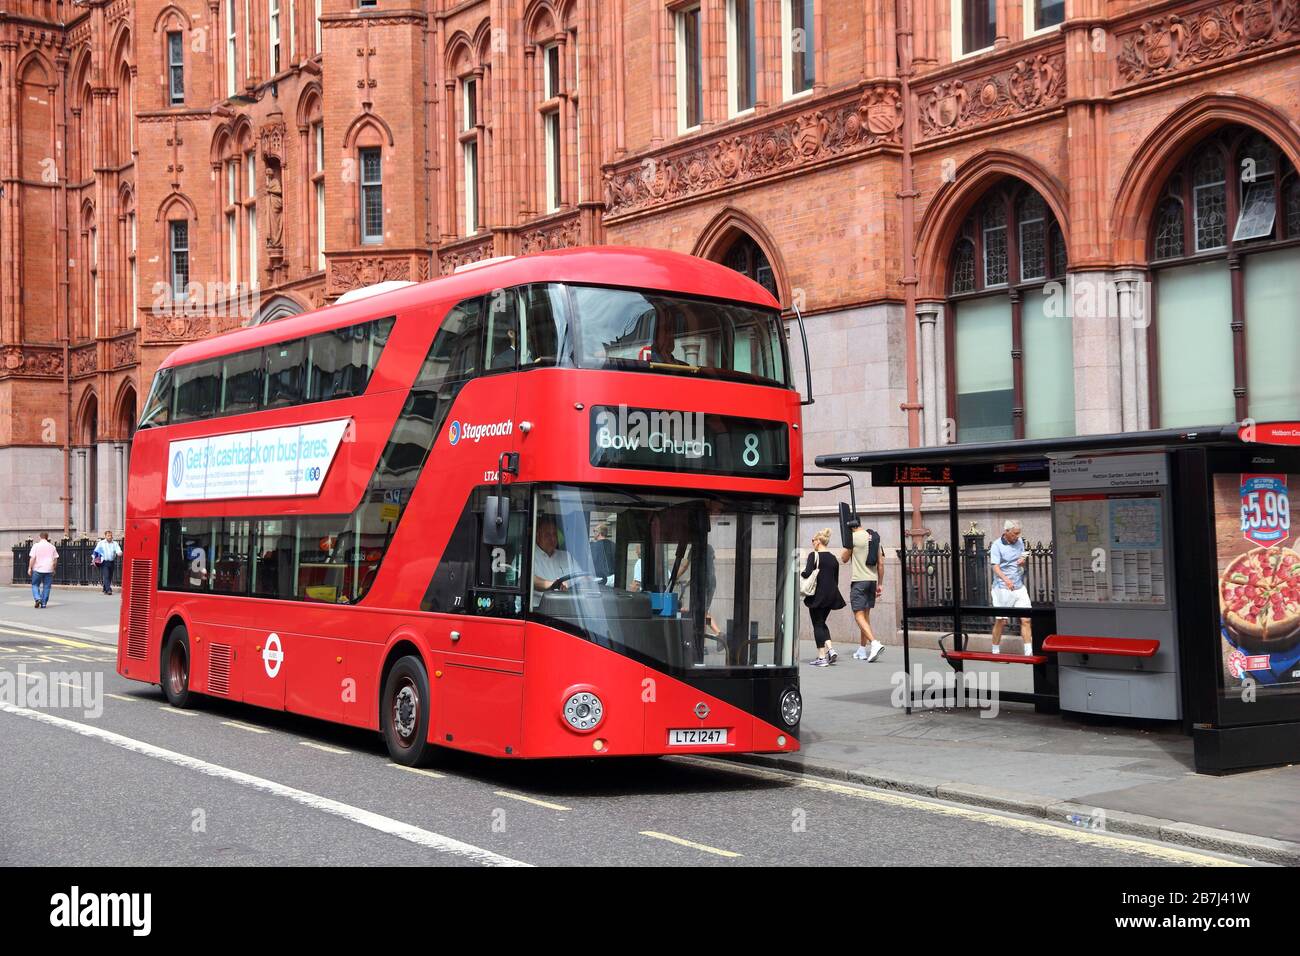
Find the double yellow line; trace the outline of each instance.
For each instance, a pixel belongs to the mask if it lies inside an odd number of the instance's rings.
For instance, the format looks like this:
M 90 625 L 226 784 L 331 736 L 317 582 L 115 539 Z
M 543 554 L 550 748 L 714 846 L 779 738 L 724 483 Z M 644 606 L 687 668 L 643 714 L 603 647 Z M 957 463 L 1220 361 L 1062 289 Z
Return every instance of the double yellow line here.
M 76 649 L 106 649 L 108 645 L 89 643 L 42 633 L 15 630 L 8 628 L 0 627 L 0 633 L 8 634 L 30 639 L 46 641 Z

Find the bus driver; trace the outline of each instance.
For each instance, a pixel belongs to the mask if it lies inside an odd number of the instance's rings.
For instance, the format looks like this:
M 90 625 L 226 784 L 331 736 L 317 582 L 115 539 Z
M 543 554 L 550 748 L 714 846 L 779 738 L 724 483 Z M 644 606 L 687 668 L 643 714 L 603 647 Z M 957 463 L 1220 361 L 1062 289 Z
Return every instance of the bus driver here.
M 533 582 L 534 586 L 533 605 L 535 609 L 541 600 L 541 592 L 550 589 L 556 580 L 579 573 L 567 551 L 558 548 L 558 530 L 554 517 L 540 516 L 537 521 L 536 534 L 536 543 L 533 555 Z M 559 585 L 560 589 L 568 589 L 569 581 L 562 581 Z

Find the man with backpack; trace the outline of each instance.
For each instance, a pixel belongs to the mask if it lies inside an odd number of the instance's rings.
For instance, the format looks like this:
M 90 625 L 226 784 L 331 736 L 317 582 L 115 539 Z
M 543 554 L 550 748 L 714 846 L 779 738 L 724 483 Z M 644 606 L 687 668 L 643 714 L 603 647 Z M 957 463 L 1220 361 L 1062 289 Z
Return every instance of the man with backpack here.
M 878 533 L 861 527 L 860 518 L 851 514 L 844 523 L 851 534 L 851 546 L 844 547 L 839 554 L 841 563 L 852 563 L 850 606 L 860 632 L 860 646 L 853 655 L 854 659 L 874 662 L 879 660 L 885 645 L 876 639 L 871 627 L 869 617 L 883 583 L 883 565 L 880 559 L 880 539 Z

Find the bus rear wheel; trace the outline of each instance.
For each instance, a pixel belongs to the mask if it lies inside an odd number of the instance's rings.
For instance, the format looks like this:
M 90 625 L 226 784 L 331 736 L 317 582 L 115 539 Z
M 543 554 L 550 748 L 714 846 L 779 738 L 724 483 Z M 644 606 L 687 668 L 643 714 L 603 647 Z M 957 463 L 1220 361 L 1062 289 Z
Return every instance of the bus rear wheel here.
M 430 698 L 428 677 L 424 665 L 418 657 L 409 654 L 395 662 L 385 681 L 381 705 L 381 729 L 391 760 L 405 766 L 421 766 L 432 762 L 436 747 L 428 741 L 430 722 Z
M 184 709 L 190 705 L 192 697 L 189 687 L 190 667 L 190 646 L 187 629 L 182 625 L 173 628 L 164 644 L 161 660 L 160 678 L 165 697 L 172 706 Z

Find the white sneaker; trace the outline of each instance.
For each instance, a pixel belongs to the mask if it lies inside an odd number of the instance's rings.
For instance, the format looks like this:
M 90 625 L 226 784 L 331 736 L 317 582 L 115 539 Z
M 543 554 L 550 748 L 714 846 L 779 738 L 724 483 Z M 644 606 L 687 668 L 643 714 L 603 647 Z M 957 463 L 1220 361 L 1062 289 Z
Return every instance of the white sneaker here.
M 852 655 L 854 659 L 861 660 L 867 660 L 868 656 L 867 647 L 859 646 Z
M 870 652 L 867 658 L 868 663 L 873 662 L 879 659 L 885 648 L 883 644 L 877 640 L 873 640 L 871 646 Z
M 991 647 L 991 654 L 1000 654 L 1000 644 L 992 644 Z

